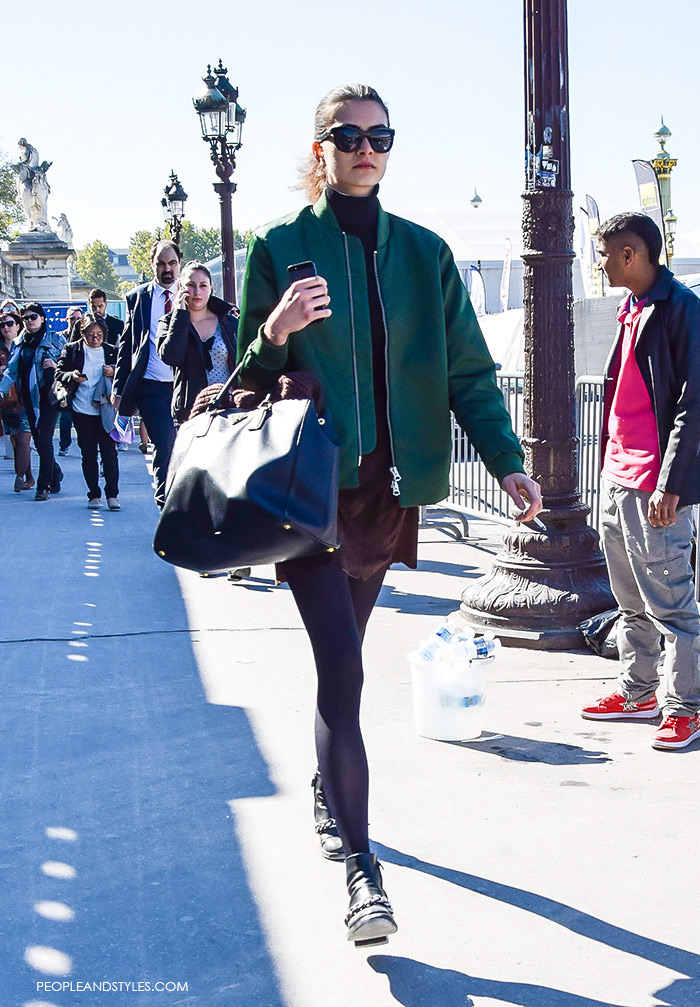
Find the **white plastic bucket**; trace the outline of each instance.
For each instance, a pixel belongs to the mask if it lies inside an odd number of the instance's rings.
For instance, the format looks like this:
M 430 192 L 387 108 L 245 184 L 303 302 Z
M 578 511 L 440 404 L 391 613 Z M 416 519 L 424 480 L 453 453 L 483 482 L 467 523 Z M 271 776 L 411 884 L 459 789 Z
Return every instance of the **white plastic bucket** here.
M 435 740 L 456 741 L 479 738 L 482 730 L 487 674 L 487 666 L 492 663 L 493 658 L 464 662 L 452 663 L 442 660 L 424 661 L 416 651 L 408 655 L 412 676 L 414 719 L 416 731 L 421 736 Z

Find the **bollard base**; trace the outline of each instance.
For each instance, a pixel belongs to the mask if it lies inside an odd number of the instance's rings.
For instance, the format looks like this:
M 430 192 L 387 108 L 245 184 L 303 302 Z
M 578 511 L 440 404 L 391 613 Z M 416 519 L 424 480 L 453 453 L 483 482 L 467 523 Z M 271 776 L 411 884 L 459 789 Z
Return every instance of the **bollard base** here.
M 547 530 L 539 533 L 526 527 L 516 527 L 504 535 L 503 550 L 497 557 L 490 572 L 466 588 L 462 595 L 460 615 L 474 630 L 494 632 L 506 645 L 549 650 L 582 649 L 585 645 L 577 624 L 588 618 L 615 606 L 597 533 L 586 522 L 587 508 L 580 504 L 565 510 L 554 509 L 540 513 Z

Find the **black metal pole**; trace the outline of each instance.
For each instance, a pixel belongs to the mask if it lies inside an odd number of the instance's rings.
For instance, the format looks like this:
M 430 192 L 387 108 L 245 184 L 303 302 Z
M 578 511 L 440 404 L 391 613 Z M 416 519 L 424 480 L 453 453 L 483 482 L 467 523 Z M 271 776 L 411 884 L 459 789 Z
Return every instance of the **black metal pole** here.
M 614 605 L 596 531 L 586 523 L 589 510 L 579 499 L 575 417 L 575 374 L 572 275 L 574 223 L 570 185 L 567 8 L 566 0 L 524 0 L 526 185 L 523 198 L 524 324 L 525 354 L 523 443 L 527 469 L 542 486 L 544 509 L 540 516 L 546 527 L 545 533 L 518 526 L 507 532 L 491 572 L 463 592 L 462 611 L 472 626 L 493 628 L 507 642 L 560 650 L 583 644 L 577 623 Z
M 236 305 L 235 258 L 234 238 L 232 220 L 232 196 L 236 189 L 235 183 L 228 181 L 213 184 L 220 201 L 221 224 L 222 265 L 223 299 L 232 304 Z
M 232 217 L 232 196 L 236 190 L 236 184 L 230 180 L 235 168 L 235 148 L 227 144 L 225 137 L 220 137 L 218 141 L 211 140 L 211 156 L 220 182 L 213 184 L 220 201 L 222 260 L 223 299 L 236 306 L 235 253 Z

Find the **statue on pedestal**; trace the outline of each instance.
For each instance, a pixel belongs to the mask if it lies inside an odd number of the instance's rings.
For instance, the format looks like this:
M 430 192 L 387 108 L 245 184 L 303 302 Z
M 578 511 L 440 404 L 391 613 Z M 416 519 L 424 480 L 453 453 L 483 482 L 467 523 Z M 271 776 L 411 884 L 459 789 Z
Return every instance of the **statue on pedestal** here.
M 18 143 L 20 150 L 19 162 L 10 166 L 17 175 L 18 192 L 23 204 L 28 221 L 28 231 L 51 231 L 46 208 L 50 188 L 46 178 L 46 174 L 52 163 L 44 161 L 40 164 L 37 150 L 22 137 Z
M 60 240 L 64 241 L 71 249 L 73 247 L 74 237 L 72 228 L 65 213 L 61 213 L 60 218 L 53 217 L 52 219 L 56 222 L 56 226 L 55 230 Z

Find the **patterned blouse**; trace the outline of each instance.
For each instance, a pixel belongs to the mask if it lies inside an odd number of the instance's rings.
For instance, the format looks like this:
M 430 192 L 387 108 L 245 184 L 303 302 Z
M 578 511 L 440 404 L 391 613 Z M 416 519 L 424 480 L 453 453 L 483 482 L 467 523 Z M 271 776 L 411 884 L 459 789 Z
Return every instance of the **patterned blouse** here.
M 221 331 L 220 323 L 218 323 L 211 341 L 207 341 L 207 345 L 209 349 L 211 361 L 211 369 L 206 370 L 208 384 L 221 383 L 225 383 L 228 379 L 231 373 L 229 362 L 229 353 L 228 348 L 223 338 Z

